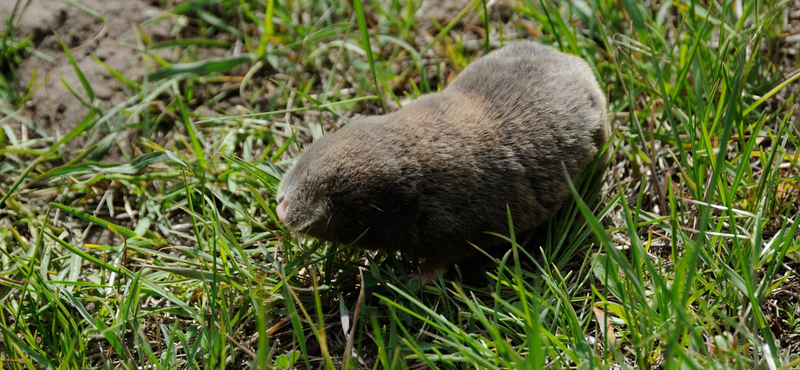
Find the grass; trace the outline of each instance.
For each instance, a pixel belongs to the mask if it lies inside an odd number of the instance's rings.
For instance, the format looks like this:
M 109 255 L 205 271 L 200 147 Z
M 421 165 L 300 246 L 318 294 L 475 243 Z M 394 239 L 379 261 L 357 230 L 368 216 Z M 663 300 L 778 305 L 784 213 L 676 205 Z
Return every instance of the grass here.
M 512 9 L 478 0 L 423 32 L 415 19 L 419 1 L 361 1 L 188 0 L 162 3 L 166 18 L 175 19 L 177 30 L 159 41 L 146 33 L 156 18 L 135 28 L 138 63 L 152 67 L 142 76 L 130 76 L 104 65 L 128 97 L 116 103 L 101 100 L 66 45 L 63 53 L 81 82 L 64 101 L 87 106 L 88 115 L 56 132 L 35 127 L 24 104 L 34 94 L 36 77 L 17 74 L 22 58 L 32 58 L 28 35 L 18 35 L 12 22 L 0 41 L 0 91 L 0 331 L 0 365 L 4 368 L 175 368 L 556 369 L 791 369 L 800 367 L 797 259 L 800 240 L 797 224 L 800 132 L 796 123 L 797 61 L 780 42 L 791 1 L 744 0 L 651 2 L 588 0 L 563 3 L 530 0 L 514 1 Z M 404 265 L 393 256 L 360 251 L 291 234 L 276 221 L 274 194 L 282 173 L 310 140 L 342 125 L 354 114 L 376 114 L 443 87 L 472 59 L 515 38 L 534 38 L 588 60 L 607 94 L 614 135 L 603 191 L 584 183 L 572 189 L 576 196 L 539 236 L 504 234 L 509 252 L 484 263 L 485 272 L 461 270 L 424 289 L 411 289 L 398 280 Z M 582 201 L 598 190 L 602 195 L 596 205 Z M 212 50 L 225 50 L 224 56 L 210 57 Z M 121 143 L 132 132 L 130 149 Z

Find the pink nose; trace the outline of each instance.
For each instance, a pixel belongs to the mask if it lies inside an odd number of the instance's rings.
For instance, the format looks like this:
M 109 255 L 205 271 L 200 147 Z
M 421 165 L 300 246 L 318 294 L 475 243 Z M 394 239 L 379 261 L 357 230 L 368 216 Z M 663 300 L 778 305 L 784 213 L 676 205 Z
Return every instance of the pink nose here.
M 276 208 L 277 218 L 283 223 L 287 222 L 286 221 L 286 213 L 288 206 L 288 202 L 285 198 Z

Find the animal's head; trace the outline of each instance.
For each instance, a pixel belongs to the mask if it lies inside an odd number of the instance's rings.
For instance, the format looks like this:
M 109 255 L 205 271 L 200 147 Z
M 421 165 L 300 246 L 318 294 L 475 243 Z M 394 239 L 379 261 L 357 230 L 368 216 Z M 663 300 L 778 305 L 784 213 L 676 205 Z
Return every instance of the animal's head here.
M 284 176 L 278 190 L 276 214 L 282 223 L 293 230 L 323 239 L 351 243 L 367 230 L 374 234 L 388 230 L 393 223 L 403 223 L 414 206 L 416 187 L 411 175 L 413 165 L 405 158 L 392 141 L 387 141 L 380 130 L 374 130 L 381 124 L 371 119 L 353 120 L 353 122 L 336 132 L 330 133 L 309 146 Z

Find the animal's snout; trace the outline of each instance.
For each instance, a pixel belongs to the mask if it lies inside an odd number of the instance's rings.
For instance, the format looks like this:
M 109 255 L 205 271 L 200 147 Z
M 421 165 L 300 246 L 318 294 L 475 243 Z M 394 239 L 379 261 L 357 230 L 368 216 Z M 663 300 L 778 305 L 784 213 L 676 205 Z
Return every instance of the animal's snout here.
M 278 205 L 276 208 L 276 212 L 277 216 L 281 223 L 286 223 L 286 215 L 287 209 L 289 204 L 287 199 L 283 199 Z

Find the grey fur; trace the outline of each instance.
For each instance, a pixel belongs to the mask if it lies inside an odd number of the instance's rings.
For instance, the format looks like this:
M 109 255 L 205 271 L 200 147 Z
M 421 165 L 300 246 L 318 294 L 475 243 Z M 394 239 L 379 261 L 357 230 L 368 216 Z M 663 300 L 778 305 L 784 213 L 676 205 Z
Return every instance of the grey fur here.
M 510 207 L 516 232 L 530 231 L 553 216 L 569 196 L 563 172 L 563 161 L 573 181 L 577 181 L 608 139 L 606 100 L 590 68 L 582 59 L 534 42 L 517 42 L 475 60 L 442 92 L 424 95 L 396 112 L 381 116 L 358 118 L 336 132 L 330 133 L 308 147 L 296 163 L 285 175 L 279 188 L 278 201 L 286 200 L 285 223 L 290 228 L 321 239 L 351 243 L 363 234 L 356 244 L 363 248 L 396 251 L 422 259 L 431 267 L 447 267 L 476 252 L 469 242 L 485 248 L 501 244 L 502 240 L 485 232 L 508 234 L 506 206 Z

